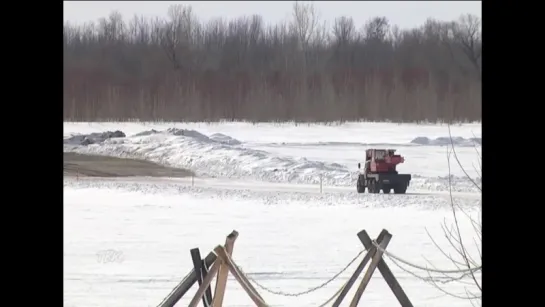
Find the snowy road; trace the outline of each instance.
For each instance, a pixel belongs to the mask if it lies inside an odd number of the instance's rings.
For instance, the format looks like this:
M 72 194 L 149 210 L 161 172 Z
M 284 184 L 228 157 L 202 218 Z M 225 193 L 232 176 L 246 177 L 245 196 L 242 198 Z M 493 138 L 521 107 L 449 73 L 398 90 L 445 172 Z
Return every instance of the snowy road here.
M 237 180 L 213 178 L 174 178 L 152 177 L 119 177 L 115 178 L 109 177 L 80 177 L 74 180 L 79 181 L 81 185 L 85 182 L 93 182 L 96 184 L 125 185 L 131 183 L 143 185 L 148 184 L 152 184 L 161 186 L 176 185 L 187 187 L 204 188 L 223 189 L 239 191 L 243 190 L 259 192 L 306 193 L 312 194 L 333 193 L 341 193 L 350 195 L 358 198 L 355 187 L 339 186 L 323 186 L 320 192 L 320 185 L 279 183 L 272 182 L 252 181 Z M 432 196 L 445 197 L 449 198 L 451 195 L 456 198 L 481 199 L 480 193 L 472 192 L 457 192 L 410 189 L 410 187 L 405 195 L 412 196 Z M 391 196 L 398 197 L 403 197 L 404 195 L 399 195 L 391 194 Z M 363 193 L 359 197 L 363 197 L 367 193 Z M 73 182 L 74 178 L 69 181 Z

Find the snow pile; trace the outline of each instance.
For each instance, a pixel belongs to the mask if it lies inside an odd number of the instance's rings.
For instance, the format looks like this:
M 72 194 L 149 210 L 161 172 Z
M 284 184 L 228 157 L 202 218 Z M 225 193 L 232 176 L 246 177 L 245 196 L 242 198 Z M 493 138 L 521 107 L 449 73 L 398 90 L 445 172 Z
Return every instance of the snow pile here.
M 100 133 L 93 133 L 85 135 L 74 135 L 65 139 L 64 140 L 64 144 L 81 145 L 85 146 L 87 145 L 101 143 L 108 139 L 113 138 L 122 138 L 126 136 L 123 132 L 118 130 L 116 131 L 108 131 Z
M 323 183 L 331 185 L 348 185 L 353 183 L 352 173 L 344 166 L 334 163 L 327 163 L 316 161 L 309 161 L 304 158 L 297 159 L 272 155 L 268 152 L 245 148 L 233 144 L 240 144 L 240 142 L 227 136 L 218 134 L 208 137 L 194 130 L 176 129 L 168 129 L 162 132 L 154 131 L 146 131 L 127 138 L 105 138 L 100 142 L 88 144 L 74 144 L 74 142 L 65 142 L 64 150 L 85 153 L 97 154 L 144 159 L 175 167 L 188 168 L 196 171 L 199 176 L 237 178 L 245 178 L 276 182 L 311 183 L 319 183 L 320 173 L 324 173 Z M 83 134 L 80 138 L 86 138 Z
M 142 159 L 151 161 L 165 165 L 193 170 L 198 176 L 227 178 L 248 179 L 272 182 L 320 184 L 320 177 L 324 185 L 337 186 L 350 186 L 355 185 L 357 174 L 355 170 L 340 164 L 309 160 L 305 158 L 296 158 L 277 155 L 261 150 L 245 148 L 241 142 L 222 134 L 215 134 L 210 137 L 193 130 L 171 128 L 164 131 L 145 131 L 126 138 L 121 131 L 102 133 L 99 138 L 96 134 L 74 136 L 65 140 L 64 151 Z M 410 186 L 417 189 L 429 189 L 441 191 L 448 191 L 449 183 L 448 178 L 432 178 L 413 176 Z M 473 184 L 464 178 L 451 177 L 450 183 L 454 191 L 475 191 Z M 77 142 L 75 140 L 87 140 L 92 140 Z
M 216 133 L 212 135 L 211 134 L 210 139 L 224 144 L 233 145 L 240 145 L 241 143 L 241 142 L 229 136 L 220 133 Z
M 168 129 L 164 131 L 164 132 L 153 129 L 141 132 L 138 133 L 134 135 L 135 137 L 142 136 L 147 136 L 157 134 L 164 133 L 177 136 L 186 136 L 195 138 L 199 139 L 203 141 L 209 141 L 210 139 L 209 137 L 194 130 L 183 129 L 173 128 L 168 128 Z
M 182 129 L 174 128 L 169 128 L 163 133 L 165 133 L 177 136 L 182 136 L 191 137 L 199 140 L 205 142 L 216 142 L 225 144 L 230 145 L 240 145 L 241 143 L 240 141 L 224 134 L 218 133 L 213 134 L 209 137 L 197 131 L 193 130 Z M 163 132 L 152 129 L 146 131 L 140 132 L 134 135 L 135 137 L 142 136 L 147 136 L 161 133 Z
M 450 137 L 440 137 L 433 139 L 426 137 L 421 136 L 416 138 L 411 141 L 412 145 L 413 144 L 433 146 L 444 146 L 453 144 L 456 146 L 464 147 L 469 146 L 473 146 L 482 144 L 482 138 L 472 138 L 466 139 L 462 137 L 452 137 L 452 141 Z

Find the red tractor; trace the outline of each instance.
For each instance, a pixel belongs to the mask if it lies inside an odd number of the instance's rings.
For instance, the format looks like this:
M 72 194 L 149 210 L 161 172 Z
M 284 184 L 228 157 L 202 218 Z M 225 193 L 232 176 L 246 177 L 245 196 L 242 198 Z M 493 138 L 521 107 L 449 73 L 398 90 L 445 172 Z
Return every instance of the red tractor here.
M 364 193 L 366 186 L 369 193 L 379 193 L 381 189 L 384 194 L 388 194 L 393 189 L 395 194 L 404 194 L 410 182 L 411 178 L 411 174 L 398 174 L 396 167 L 397 164 L 404 163 L 404 159 L 402 156 L 394 154 L 396 150 L 390 149 L 368 149 L 366 152 L 366 158 L 363 170 L 361 168 L 361 164 L 358 163 L 359 174 L 357 182 L 357 193 Z

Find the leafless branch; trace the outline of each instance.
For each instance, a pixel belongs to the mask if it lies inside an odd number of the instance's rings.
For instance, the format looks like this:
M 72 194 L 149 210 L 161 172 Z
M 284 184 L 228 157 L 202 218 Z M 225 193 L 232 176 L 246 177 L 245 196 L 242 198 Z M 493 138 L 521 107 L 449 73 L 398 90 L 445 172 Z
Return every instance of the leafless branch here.
M 480 247 L 480 242 L 482 242 L 482 223 L 477 220 L 456 202 L 453 196 L 452 189 L 452 183 L 451 158 L 452 156 L 467 178 L 482 193 L 482 188 L 471 178 L 464 168 L 457 156 L 449 124 L 448 129 L 451 142 L 447 149 L 447 160 L 449 184 L 450 207 L 453 219 L 453 222 L 449 225 L 445 219 L 441 226 L 443 234 L 449 245 L 456 253 L 454 256 L 444 251 L 430 234 L 427 230 L 426 230 L 434 245 L 443 255 L 447 259 L 457 267 L 462 268 L 480 267 L 482 260 L 482 253 Z M 477 248 L 479 261 L 469 253 L 466 247 L 466 243 L 461 234 L 459 220 L 459 216 L 458 212 L 462 212 L 465 217 L 469 220 L 476 235 L 477 239 L 473 236 L 472 240 Z M 481 298 L 482 288 L 480 283 L 477 279 L 475 272 L 470 270 L 466 275 L 472 280 L 471 285 L 478 289 L 479 294 L 474 293 L 466 288 L 466 293 L 465 297 L 461 295 L 454 295 L 441 286 L 434 280 L 429 280 L 433 285 L 442 292 L 461 299 L 468 299 L 472 302 Z M 480 161 L 481 159 L 480 152 L 475 148 L 478 155 Z M 479 221 L 480 219 L 480 210 L 479 212 Z M 431 266 L 434 265 L 428 261 Z

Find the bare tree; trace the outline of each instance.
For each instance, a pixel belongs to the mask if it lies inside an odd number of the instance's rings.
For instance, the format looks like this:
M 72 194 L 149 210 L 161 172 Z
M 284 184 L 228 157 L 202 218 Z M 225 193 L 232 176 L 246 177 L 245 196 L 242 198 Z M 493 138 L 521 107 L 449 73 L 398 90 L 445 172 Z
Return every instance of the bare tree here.
M 483 189 L 477 180 L 482 177 L 482 158 L 481 153 L 478 148 L 478 144 L 475 141 L 474 147 L 478 156 L 479 166 L 475 168 L 478 178 L 474 178 L 468 174 L 458 157 L 449 126 L 449 136 L 452 143 L 447 148 L 447 162 L 449 170 L 449 185 L 450 205 L 453 221 L 449 223 L 445 221 L 441 226 L 443 231 L 443 236 L 447 240 L 449 249 L 454 252 L 448 251 L 439 244 L 436 239 L 426 230 L 430 239 L 438 250 L 456 269 L 448 271 L 442 270 L 437 270 L 437 266 L 430 261 L 426 259 L 427 263 L 434 269 L 427 270 L 427 276 L 418 276 L 445 294 L 456 298 L 470 301 L 473 306 L 482 302 L 482 283 L 481 279 L 482 265 L 482 224 L 481 220 L 482 204 L 480 201 L 477 216 L 477 218 L 456 202 L 452 193 L 451 172 L 452 158 L 465 175 L 465 176 L 480 193 Z M 463 218 L 467 219 L 473 229 L 473 237 L 469 238 L 463 235 L 460 229 L 460 223 Z M 458 283 L 463 285 L 465 290 L 463 294 L 452 291 L 450 285 Z M 471 253 L 469 249 L 470 244 L 474 244 L 476 248 L 476 255 Z
M 451 142 L 450 151 L 447 146 L 447 162 L 449 166 L 449 186 L 450 204 L 453 220 L 452 225 L 447 225 L 446 221 L 442 226 L 444 236 L 455 254 L 453 255 L 445 251 L 428 232 L 428 234 L 439 251 L 461 272 L 456 276 L 449 275 L 442 281 L 442 285 L 432 278 L 429 279 L 434 286 L 445 294 L 462 299 L 470 300 L 473 304 L 477 303 L 481 304 L 482 298 L 482 284 L 480 276 L 482 268 L 482 224 L 481 219 L 482 205 L 479 201 L 479 209 L 477 218 L 462 207 L 457 204 L 452 194 L 452 185 L 450 181 L 451 175 L 451 160 L 453 157 L 457 165 L 462 170 L 466 177 L 479 192 L 482 192 L 482 188 L 476 178 L 472 178 L 461 163 L 457 155 L 449 125 L 449 135 Z M 469 243 L 468 238 L 463 236 L 460 230 L 460 215 L 464 215 L 474 229 L 474 236 Z M 464 286 L 465 294 L 456 294 L 449 290 L 445 284 L 449 282 L 458 282 L 472 287 L 470 288 Z M 475 169 L 478 175 L 478 178 L 482 178 L 482 157 L 475 142 L 475 147 L 478 157 L 479 165 L 479 169 Z M 473 255 L 469 250 L 469 244 L 474 244 L 477 251 L 477 255 Z
M 379 42 L 385 41 L 390 30 L 390 25 L 388 19 L 385 17 L 376 17 L 369 20 L 364 26 L 363 30 L 365 39 L 373 41 L 381 41 Z
M 452 59 L 456 64 L 460 70 L 465 71 L 467 66 L 465 63 L 467 60 L 477 74 L 479 78 L 481 78 L 482 72 L 481 62 L 482 52 L 482 34 L 481 21 L 479 17 L 469 14 L 461 16 L 457 22 L 452 22 L 443 24 L 443 41 L 450 53 Z
M 191 40 L 196 27 L 196 19 L 193 13 L 191 6 L 185 6 L 177 4 L 169 6 L 168 14 L 170 21 L 165 24 L 163 35 L 162 44 L 168 58 L 173 64 L 175 69 L 179 69 L 183 67 L 188 67 L 189 64 L 187 60 L 190 56 Z
M 460 17 L 459 23 L 453 24 L 453 34 L 456 42 L 473 65 L 481 78 L 482 69 L 481 67 L 482 45 L 482 39 L 481 35 L 482 31 L 480 18 L 471 14 L 467 14 Z
M 355 38 L 356 32 L 354 22 L 352 17 L 342 17 L 336 18 L 332 29 L 336 44 L 340 46 L 345 46 L 352 42 Z
M 290 26 L 290 30 L 298 39 L 298 41 L 302 49 L 306 49 L 310 41 L 314 38 L 317 33 L 317 29 L 319 24 L 319 14 L 312 2 L 307 4 L 297 1 L 293 4 L 293 20 Z

